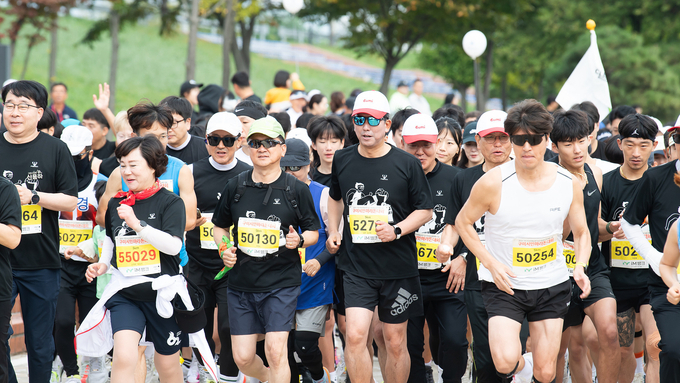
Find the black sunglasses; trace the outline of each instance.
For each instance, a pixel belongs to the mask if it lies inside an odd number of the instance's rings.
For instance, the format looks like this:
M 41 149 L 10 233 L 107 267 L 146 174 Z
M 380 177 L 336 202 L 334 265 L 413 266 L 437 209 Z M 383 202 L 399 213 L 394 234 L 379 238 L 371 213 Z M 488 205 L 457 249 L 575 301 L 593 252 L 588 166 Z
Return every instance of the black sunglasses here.
M 302 166 L 281 166 L 281 170 L 285 172 L 286 171 L 296 172 L 302 169 Z
M 511 136 L 511 140 L 513 144 L 519 146 L 523 146 L 527 142 L 532 146 L 536 146 L 542 142 L 544 135 L 542 134 L 522 134 L 520 135 L 515 135 Z
M 680 132 L 679 132 L 671 135 L 674 144 L 680 143 Z
M 232 147 L 236 141 L 240 136 L 240 135 L 236 137 L 230 137 L 226 136 L 222 137 L 214 136 L 208 136 L 206 142 L 211 146 L 218 146 L 221 141 L 223 143 L 225 147 Z
M 285 143 L 280 141 L 272 139 L 258 140 L 253 140 L 248 140 L 248 144 L 251 148 L 258 149 L 262 146 L 266 149 L 269 149 L 277 145 L 282 145 Z
M 367 119 L 369 125 L 374 127 L 379 125 L 382 120 L 371 116 L 367 117 L 363 116 L 354 116 L 353 119 L 354 124 L 358 126 L 363 126 Z

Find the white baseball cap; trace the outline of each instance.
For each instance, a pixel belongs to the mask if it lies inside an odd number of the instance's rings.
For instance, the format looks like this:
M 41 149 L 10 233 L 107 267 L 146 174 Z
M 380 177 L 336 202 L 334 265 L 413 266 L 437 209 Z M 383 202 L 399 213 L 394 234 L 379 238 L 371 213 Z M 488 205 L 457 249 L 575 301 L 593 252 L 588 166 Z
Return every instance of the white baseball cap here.
M 311 139 L 308 134 L 307 130 L 303 128 L 293 128 L 288 132 L 286 136 L 286 140 L 291 139 L 298 139 L 304 142 L 307 146 L 311 147 L 312 143 Z
M 436 124 L 432 118 L 423 114 L 416 114 L 409 117 L 404 123 L 402 132 L 402 136 L 405 143 L 410 144 L 419 141 L 425 141 L 433 143 L 437 143 L 438 130 Z
M 674 126 L 668 129 L 668 130 L 672 130 L 671 131 L 676 129 L 680 129 L 680 115 L 679 115 L 676 121 Z
M 69 125 L 62 132 L 60 139 L 66 143 L 72 156 L 78 155 L 87 147 L 92 145 L 93 135 L 88 128 L 80 125 Z
M 235 114 L 228 112 L 219 112 L 212 115 L 209 120 L 206 127 L 206 136 L 210 134 L 215 131 L 220 130 L 225 131 L 235 137 L 236 137 L 242 134 L 242 123 Z
M 358 95 L 355 100 L 352 116 L 362 113 L 368 114 L 375 118 L 382 119 L 390 110 L 389 103 L 385 95 L 378 91 L 365 91 Z
M 495 132 L 500 132 L 506 134 L 504 126 L 504 122 L 507 117 L 507 113 L 501 110 L 491 110 L 482 114 L 477 121 L 476 133 L 482 137 Z

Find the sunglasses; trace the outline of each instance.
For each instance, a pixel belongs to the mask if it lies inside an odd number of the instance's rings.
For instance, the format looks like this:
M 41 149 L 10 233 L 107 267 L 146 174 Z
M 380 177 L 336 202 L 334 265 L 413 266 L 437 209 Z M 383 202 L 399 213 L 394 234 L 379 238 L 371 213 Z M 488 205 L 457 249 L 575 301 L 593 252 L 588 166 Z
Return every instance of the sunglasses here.
M 378 119 L 371 116 L 367 117 L 363 116 L 354 116 L 353 119 L 354 124 L 358 126 L 362 126 L 365 124 L 366 120 L 368 120 L 368 124 L 373 127 L 378 126 L 382 120 L 383 119 Z
M 523 134 L 519 135 L 514 135 L 510 137 L 514 145 L 520 146 L 524 146 L 524 144 L 528 142 L 531 146 L 535 146 L 541 143 L 543 139 L 544 135 L 542 134 Z
M 272 139 L 258 140 L 253 140 L 248 140 L 248 144 L 251 148 L 258 149 L 262 146 L 266 149 L 269 149 L 277 145 L 282 145 L 285 143 L 280 141 Z
M 283 166 L 282 165 L 281 170 L 285 172 L 286 171 L 296 172 L 302 169 L 302 166 Z
M 676 143 L 680 143 L 680 132 L 679 132 L 671 135 L 674 144 Z
M 208 136 L 206 142 L 211 146 L 218 146 L 221 141 L 223 143 L 225 147 L 232 147 L 236 141 L 237 140 L 239 139 L 240 135 L 236 137 L 230 137 L 226 136 L 222 137 L 214 136 Z

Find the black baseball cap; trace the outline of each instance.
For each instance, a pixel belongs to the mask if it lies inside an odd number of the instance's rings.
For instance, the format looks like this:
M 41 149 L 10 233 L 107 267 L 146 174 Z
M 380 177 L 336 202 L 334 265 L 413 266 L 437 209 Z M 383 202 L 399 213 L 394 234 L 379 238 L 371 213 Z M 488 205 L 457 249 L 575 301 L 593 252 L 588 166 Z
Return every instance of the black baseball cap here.
M 179 96 L 182 97 L 184 96 L 184 93 L 188 92 L 192 89 L 196 87 L 201 88 L 205 84 L 201 83 L 197 83 L 196 81 L 192 79 L 193 80 L 186 81 L 182 84 L 180 88 L 180 92 Z
M 286 147 L 286 152 L 285 156 L 281 158 L 280 166 L 305 166 L 310 164 L 310 159 L 309 148 L 306 143 L 299 139 L 292 138 L 285 141 Z

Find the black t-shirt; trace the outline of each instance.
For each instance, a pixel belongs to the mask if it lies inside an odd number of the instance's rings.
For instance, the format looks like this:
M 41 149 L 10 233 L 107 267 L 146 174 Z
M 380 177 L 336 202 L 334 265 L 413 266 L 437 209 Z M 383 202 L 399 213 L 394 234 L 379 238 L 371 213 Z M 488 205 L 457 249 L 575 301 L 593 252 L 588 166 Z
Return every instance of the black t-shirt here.
M 603 186 L 601 198 L 601 217 L 605 222 L 618 221 L 623 212 L 629 205 L 635 196 L 642 179 L 634 180 L 627 180 L 622 177 L 619 170 L 606 173 L 603 178 Z M 647 269 L 631 269 L 616 267 L 611 267 L 610 281 L 613 289 L 618 290 L 646 288 L 648 279 Z M 606 260 L 607 264 L 611 265 L 611 241 L 606 241 L 602 243 L 602 252 Z
M 190 135 L 190 140 L 186 147 L 177 151 L 169 146 L 166 147 L 166 153 L 171 156 L 175 157 L 181 160 L 187 164 L 191 164 L 201 159 L 207 158 L 209 154 L 207 150 L 205 140 L 202 139 L 196 136 Z
M 259 103 L 262 104 L 262 102 L 261 98 L 254 94 L 250 96 L 245 98 L 245 100 L 254 101 Z
M 434 169 L 426 175 L 431 191 L 432 199 L 434 203 L 433 214 L 433 219 L 424 226 L 417 230 L 417 233 L 441 234 L 446 226 L 445 217 L 449 208 L 452 204 L 452 188 L 455 177 L 462 169 L 455 167 L 443 164 L 437 161 Z M 436 270 L 431 270 L 419 269 L 421 284 L 441 284 L 442 289 L 444 287 L 449 275 L 448 273 L 442 273 L 441 268 Z
M 113 171 L 114 170 L 119 166 L 119 163 L 116 157 L 109 157 L 104 159 L 103 159 L 100 165 L 99 170 L 99 174 L 101 174 L 107 177 L 108 178 Z
M 18 192 L 16 188 L 11 182 L 4 178 L 0 178 L 0 224 L 11 225 L 21 228 L 21 205 Z M 7 301 L 11 299 L 12 285 L 12 268 L 10 262 L 10 250 L 4 246 L 0 246 L 0 301 Z
M 595 151 L 590 154 L 591 158 L 601 159 L 602 160 L 607 161 L 607 159 L 605 155 L 604 147 L 604 142 L 599 142 L 598 140 L 598 145 Z
M 485 173 L 483 169 L 483 164 L 481 164 L 470 168 L 464 169 L 454 177 L 452 188 L 451 205 L 447 211 L 445 217 L 445 223 L 455 225 L 455 219 L 470 195 L 471 190 L 474 185 Z M 465 287 L 467 289 L 481 291 L 481 284 L 478 279 L 477 270 L 477 259 L 475 255 L 466 249 L 467 253 L 466 262 L 467 260 Z M 484 234 L 484 215 L 478 221 L 473 224 L 478 234 Z
M 93 156 L 102 160 L 103 160 L 112 156 L 114 152 L 116 147 L 114 142 L 110 141 L 107 140 L 104 146 L 98 150 L 94 150 Z
M 5 139 L 4 135 L 0 135 L 0 169 L 2 176 L 15 184 L 19 184 L 36 191 L 50 193 L 61 193 L 76 197 L 78 193 L 78 185 L 74 163 L 69 150 L 65 143 L 56 138 L 41 132 L 33 141 L 22 144 L 11 144 Z M 60 212 L 25 204 L 22 208 L 22 215 L 31 219 L 30 226 L 22 222 L 23 235 L 18 247 L 10 251 L 10 256 L 13 269 L 20 270 L 53 269 L 60 269 L 58 216 Z M 40 229 L 34 224 L 41 215 Z
M 387 209 L 388 223 L 394 225 L 407 218 L 414 210 L 433 209 L 432 195 L 420 162 L 413 156 L 401 150 L 391 147 L 388 153 L 378 158 L 365 158 L 358 153 L 358 144 L 336 152 L 333 161 L 330 197 L 337 201 L 343 199 L 344 206 L 343 254 L 338 257 L 338 267 L 342 270 L 364 278 L 381 279 L 398 279 L 418 276 L 416 250 L 415 233 L 402 235 L 400 239 L 385 243 L 353 243 L 351 226 L 362 232 L 366 229 L 373 234 L 366 234 L 365 238 L 376 234 L 371 218 L 355 218 L 351 224 L 349 218 L 350 206 L 363 209 L 365 214 L 371 214 L 370 210 L 379 211 Z
M 317 168 L 313 168 L 310 172 L 310 176 L 312 180 L 325 186 L 326 186 L 330 187 L 331 183 L 331 178 L 332 174 L 326 174 L 319 172 Z
M 673 223 L 680 217 L 680 187 L 674 184 L 673 177 L 676 172 L 677 160 L 647 170 L 640 181 L 639 189 L 624 213 L 624 219 L 632 225 L 641 225 L 647 216 L 653 246 L 656 250 L 663 252 L 668 232 Z M 648 284 L 650 291 L 653 295 L 666 294 L 668 289 L 664 282 L 650 267 L 648 271 Z
M 208 158 L 204 158 L 193 164 L 194 189 L 197 200 L 197 206 L 204 216 L 208 213 L 213 213 L 220 199 L 224 187 L 231 178 L 235 177 L 242 172 L 253 168 L 249 165 L 237 160 L 237 164 L 232 169 L 223 171 L 215 168 L 211 163 Z M 209 237 L 212 242 L 212 230 L 206 230 L 208 227 L 198 227 L 193 230 L 186 233 L 186 248 L 191 261 L 205 269 L 218 272 L 224 267 L 223 262 L 219 255 L 217 250 L 205 249 L 201 247 L 201 231 L 210 231 L 203 236 Z
M 238 202 L 233 201 L 237 191 L 238 177 L 232 178 L 225 186 L 213 216 L 213 223 L 219 228 L 228 228 L 234 225 L 231 235 L 233 242 L 237 247 L 237 261 L 233 269 L 229 271 L 229 288 L 246 292 L 267 292 L 279 288 L 299 286 L 301 282 L 301 266 L 300 257 L 296 249 L 285 248 L 285 238 L 291 225 L 301 232 L 320 229 L 320 223 L 316 213 L 312 196 L 307 185 L 297 180 L 291 182 L 294 186 L 294 194 L 302 216 L 301 220 L 297 218 L 295 210 L 284 193 L 286 173 L 282 172 L 280 177 L 271 184 L 252 183 L 252 172 L 248 170 L 246 179 L 248 184 Z M 238 248 L 243 232 L 239 233 L 239 218 L 248 218 L 280 223 L 279 246 L 274 258 L 270 259 L 251 257 Z
M 132 207 L 136 217 L 140 220 L 145 221 L 148 225 L 178 238 L 183 239 L 186 218 L 184 203 L 180 198 L 165 188 L 161 188 L 157 193 L 146 199 L 136 201 Z M 118 259 L 116 245 L 116 237 L 133 236 L 138 235 L 118 216 L 117 209 L 123 198 L 112 198 L 109 202 L 106 217 L 106 235 L 114 242 L 114 255 L 111 261 L 113 267 L 118 267 Z M 145 301 L 155 301 L 157 292 L 151 288 L 151 282 L 137 285 L 121 290 L 121 294 L 130 300 Z M 180 255 L 171 255 L 160 252 L 160 260 L 161 272 L 144 276 L 154 278 L 162 275 L 177 275 L 179 271 Z

